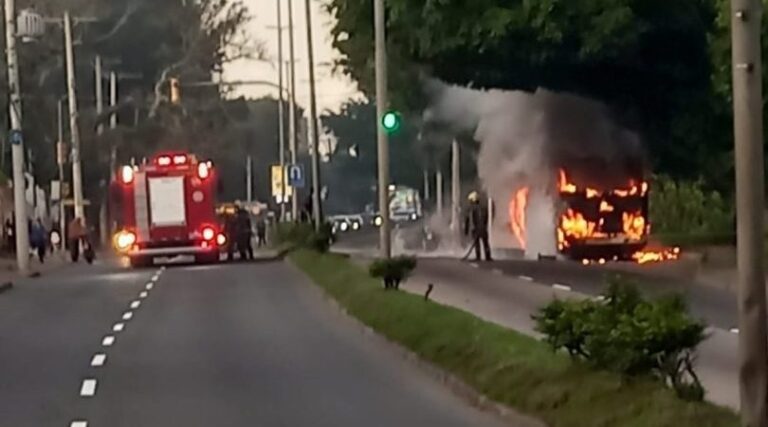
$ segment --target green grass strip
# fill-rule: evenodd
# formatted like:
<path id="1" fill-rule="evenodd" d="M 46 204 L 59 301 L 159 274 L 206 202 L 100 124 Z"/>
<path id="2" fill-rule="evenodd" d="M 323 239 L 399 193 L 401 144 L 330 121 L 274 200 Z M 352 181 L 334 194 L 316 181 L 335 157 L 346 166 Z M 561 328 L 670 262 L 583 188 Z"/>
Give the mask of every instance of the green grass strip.
<path id="1" fill-rule="evenodd" d="M 453 374 L 489 398 L 542 420 L 552 427 L 636 427 L 676 427 L 739 426 L 738 418 L 732 411 L 707 403 L 682 402 L 667 387 L 650 380 L 624 380 L 616 374 L 595 371 L 562 355 L 553 353 L 545 344 L 527 336 L 480 319 L 466 312 L 431 302 L 425 302 L 421 297 L 403 292 L 386 291 L 360 267 L 341 256 L 300 250 L 291 254 L 290 259 L 351 314 L 389 339 L 406 347 L 424 359 Z"/>

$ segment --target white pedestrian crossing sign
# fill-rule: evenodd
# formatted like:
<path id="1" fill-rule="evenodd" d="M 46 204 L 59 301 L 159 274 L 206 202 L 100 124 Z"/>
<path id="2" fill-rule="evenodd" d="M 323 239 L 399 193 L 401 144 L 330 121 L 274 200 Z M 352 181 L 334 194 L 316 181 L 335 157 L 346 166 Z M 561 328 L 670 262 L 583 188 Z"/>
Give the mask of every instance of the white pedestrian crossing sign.
<path id="1" fill-rule="evenodd" d="M 305 188 L 305 178 L 303 166 L 299 164 L 292 164 L 287 166 L 288 170 L 288 183 L 290 187 L 297 188 Z"/>

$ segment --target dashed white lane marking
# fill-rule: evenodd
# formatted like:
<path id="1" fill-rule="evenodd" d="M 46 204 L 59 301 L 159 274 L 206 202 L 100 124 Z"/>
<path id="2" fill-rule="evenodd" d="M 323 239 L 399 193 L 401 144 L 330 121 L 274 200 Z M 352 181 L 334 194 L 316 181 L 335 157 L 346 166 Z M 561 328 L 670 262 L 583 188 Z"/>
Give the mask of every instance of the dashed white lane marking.
<path id="1" fill-rule="evenodd" d="M 146 298 L 148 295 L 149 294 L 145 291 L 142 291 L 139 295 L 140 298 Z"/>
<path id="2" fill-rule="evenodd" d="M 730 332 L 734 334 L 739 334 L 739 329 L 737 328 L 732 328 L 731 327 Z"/>
<path id="3" fill-rule="evenodd" d="M 104 365 L 106 360 L 106 355 L 102 353 L 98 353 L 100 354 L 95 354 L 92 359 L 91 364 L 92 367 L 100 367 Z"/>
<path id="4" fill-rule="evenodd" d="M 522 280 L 532 282 L 534 279 L 532 277 L 528 276 L 521 275 L 517 277 Z"/>
<path id="5" fill-rule="evenodd" d="M 79 421 L 75 421 L 71 422 L 70 427 L 87 427 L 88 424 L 87 421 L 85 421 L 77 420 Z"/>
<path id="6" fill-rule="evenodd" d="M 151 279 L 152 282 L 156 282 L 159 278 L 159 276 L 158 275 L 154 275 Z"/>
<path id="7" fill-rule="evenodd" d="M 102 341 L 102 345 L 106 347 L 113 345 L 115 341 L 115 337 L 110 335 L 111 336 L 106 336 Z"/>
<path id="8" fill-rule="evenodd" d="M 119 332 L 123 330 L 125 326 L 125 324 L 123 323 L 116 323 L 113 327 L 113 331 L 115 332 Z"/>
<path id="9" fill-rule="evenodd" d="M 83 381 L 80 391 L 80 396 L 85 397 L 91 397 L 95 395 L 97 383 L 97 379 L 87 379 Z"/>
<path id="10" fill-rule="evenodd" d="M 126 320 L 130 320 L 133 316 L 133 313 L 129 311 L 128 311 L 123 314 L 122 319 L 128 321 Z"/>
<path id="11" fill-rule="evenodd" d="M 569 286 L 560 284 L 558 284 L 557 283 L 552 285 L 553 288 L 558 290 L 567 291 L 569 292 L 573 289 Z"/>
<path id="12" fill-rule="evenodd" d="M 139 300 L 135 300 L 130 304 L 130 308 L 133 309 L 138 309 L 141 303 Z"/>
<path id="13" fill-rule="evenodd" d="M 153 289 L 154 284 L 152 283 L 147 283 L 145 287 L 145 289 L 149 290 Z"/>

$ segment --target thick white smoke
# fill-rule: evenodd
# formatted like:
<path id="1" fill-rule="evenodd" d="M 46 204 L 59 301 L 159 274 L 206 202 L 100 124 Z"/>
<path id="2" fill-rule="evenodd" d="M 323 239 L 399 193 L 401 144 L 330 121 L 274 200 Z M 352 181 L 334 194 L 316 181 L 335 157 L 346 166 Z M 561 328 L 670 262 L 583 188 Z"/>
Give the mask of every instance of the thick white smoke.
<path id="1" fill-rule="evenodd" d="M 573 95 L 540 90 L 533 93 L 519 91 L 479 90 L 447 85 L 431 81 L 428 90 L 432 98 L 431 106 L 425 113 L 425 121 L 448 126 L 454 132 L 474 132 L 474 138 L 480 145 L 478 160 L 478 174 L 487 193 L 496 203 L 493 242 L 496 247 L 514 247 L 518 245 L 510 229 L 509 202 L 517 190 L 525 187 L 530 188 L 526 215 L 527 255 L 554 255 L 556 251 L 556 181 L 559 169 L 566 168 L 571 181 L 578 185 L 605 188 L 626 183 L 627 177 L 642 174 L 642 152 L 638 136 L 617 124 L 611 117 L 607 108 L 598 102 Z"/>

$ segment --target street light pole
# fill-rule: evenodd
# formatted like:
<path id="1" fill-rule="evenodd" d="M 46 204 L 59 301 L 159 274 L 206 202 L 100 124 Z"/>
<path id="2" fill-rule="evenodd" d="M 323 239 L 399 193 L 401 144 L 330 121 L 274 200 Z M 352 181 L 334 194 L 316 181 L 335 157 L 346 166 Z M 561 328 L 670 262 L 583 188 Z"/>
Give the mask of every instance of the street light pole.
<path id="1" fill-rule="evenodd" d="M 284 88 L 283 67 L 283 49 L 282 26 L 282 4 L 281 0 L 276 0 L 277 12 L 278 51 L 279 97 L 278 104 L 278 118 L 279 158 L 279 163 L 282 176 L 281 180 L 285 180 L 285 157 L 284 112 L 284 97 L 283 92 Z M 280 221 L 285 221 L 285 187 L 286 183 L 282 181 L 280 199 Z"/>
<path id="2" fill-rule="evenodd" d="M 460 185 L 460 147 L 458 142 L 455 138 L 452 142 L 452 159 L 451 182 L 451 230 L 454 238 L 457 243 L 459 242 L 461 237 L 460 214 L 461 214 L 460 207 L 461 190 Z"/>
<path id="3" fill-rule="evenodd" d="M 311 5 L 310 0 L 305 0 L 306 25 L 307 29 L 308 59 L 309 80 L 310 88 L 310 103 L 309 107 L 310 121 L 310 127 L 312 136 L 311 145 L 312 145 L 311 156 L 312 188 L 312 211 L 315 230 L 319 231 L 323 222 L 321 200 L 321 182 L 319 158 L 319 135 L 316 96 L 316 87 L 314 67 L 314 59 L 311 14 Z"/>
<path id="4" fill-rule="evenodd" d="M 17 264 L 19 272 L 26 274 L 29 269 L 29 241 L 27 209 L 25 190 L 24 161 L 24 148 L 22 138 L 18 138 L 12 146 L 13 182 L 15 217 L 15 229 Z M 21 135 L 22 129 L 22 111 L 18 57 L 16 46 L 16 16 L 14 0 L 5 0 L 4 6 L 6 37 L 6 51 L 8 71 L 10 123 L 12 131 Z"/>
<path id="5" fill-rule="evenodd" d="M 374 0 L 375 53 L 376 85 L 377 131 L 378 179 L 379 210 L 382 221 L 380 229 L 380 256 L 385 259 L 391 257 L 391 245 L 389 203 L 389 156 L 388 137 L 380 121 L 386 112 L 388 105 L 387 80 L 387 65 L 384 0 Z"/>
<path id="6" fill-rule="evenodd" d="M 80 137 L 78 123 L 78 113 L 76 93 L 76 84 L 74 52 L 72 36 L 72 25 L 71 18 L 67 10 L 64 14 L 64 27 L 65 49 L 67 76 L 67 85 L 69 106 L 70 122 L 70 131 L 72 143 L 72 178 L 75 216 L 77 218 L 85 219 L 83 195 L 82 176 L 80 145 Z"/>
<path id="7" fill-rule="evenodd" d="M 763 155 L 763 121 L 761 39 L 761 26 L 762 4 L 761 0 L 731 0 L 732 56 L 734 123 L 736 175 L 737 237 L 739 335 L 739 367 L 741 412 L 743 425 L 751 427 L 768 427 L 768 334 L 766 327 L 766 297 L 763 261 L 764 160 Z"/>
<path id="8" fill-rule="evenodd" d="M 58 140 L 56 150 L 59 185 L 59 230 L 61 241 L 61 247 L 63 250 L 66 246 L 66 239 L 64 234 L 66 229 L 66 213 L 64 201 L 64 179 L 65 177 L 64 168 L 66 161 L 66 152 L 64 138 L 64 99 L 59 99 L 57 103 L 57 119 Z"/>
<path id="9" fill-rule="evenodd" d="M 291 164 L 296 164 L 297 160 L 297 131 L 296 126 L 297 122 L 296 117 L 296 90 L 294 38 L 293 11 L 292 0 L 287 0 L 288 12 L 289 50 L 289 83 L 290 87 L 289 100 L 289 146 Z M 291 206 L 291 218 L 295 223 L 298 219 L 298 191 L 293 188 Z"/>

